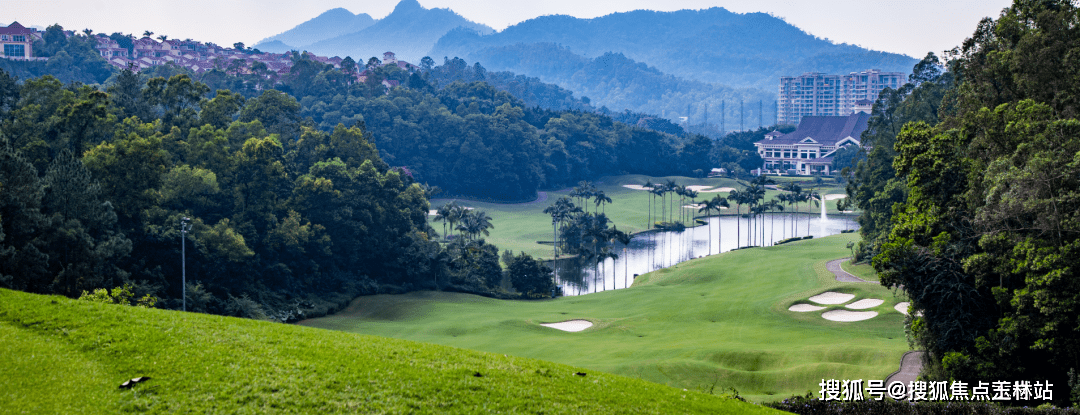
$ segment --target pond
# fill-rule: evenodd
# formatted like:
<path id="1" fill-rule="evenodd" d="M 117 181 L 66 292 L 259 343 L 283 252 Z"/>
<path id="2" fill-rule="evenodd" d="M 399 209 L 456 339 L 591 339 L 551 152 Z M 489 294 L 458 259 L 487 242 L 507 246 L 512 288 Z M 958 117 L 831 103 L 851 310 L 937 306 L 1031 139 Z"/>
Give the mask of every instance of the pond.
<path id="1" fill-rule="evenodd" d="M 613 249 L 620 257 L 595 264 L 575 259 L 560 260 L 556 269 L 556 283 L 563 286 L 563 294 L 569 296 L 630 287 L 635 276 L 671 266 L 687 260 L 729 251 L 739 246 L 770 246 L 778 241 L 795 236 L 804 237 L 808 233 L 816 238 L 838 234 L 844 230 L 857 229 L 858 225 L 853 216 L 837 216 L 825 218 L 814 215 L 808 219 L 807 215 L 775 214 L 764 214 L 751 221 L 744 217 L 736 221 L 736 216 L 708 217 L 708 224 L 680 231 L 656 231 L 636 235 L 627 246 L 616 242 Z M 753 225 L 753 235 L 749 230 Z"/>

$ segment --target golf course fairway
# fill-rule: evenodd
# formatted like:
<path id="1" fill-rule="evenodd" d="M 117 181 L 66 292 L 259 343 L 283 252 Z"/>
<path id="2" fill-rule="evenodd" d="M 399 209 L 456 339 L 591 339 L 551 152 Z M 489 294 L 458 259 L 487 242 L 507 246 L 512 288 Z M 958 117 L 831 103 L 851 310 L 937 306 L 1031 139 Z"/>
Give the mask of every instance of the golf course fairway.
<path id="1" fill-rule="evenodd" d="M 631 288 L 552 300 L 505 301 L 464 294 L 426 291 L 399 295 L 360 296 L 346 309 L 332 316 L 302 321 L 301 325 L 454 346 L 463 348 L 533 358 L 634 377 L 679 388 L 718 393 L 736 388 L 740 395 L 758 403 L 772 401 L 817 390 L 821 379 L 882 379 L 897 369 L 902 354 L 908 349 L 903 330 L 904 317 L 893 306 L 903 300 L 888 289 L 872 283 L 840 283 L 824 268 L 827 261 L 851 255 L 845 243 L 857 240 L 857 234 L 846 234 L 770 247 L 739 250 L 695 260 L 640 276 Z M 821 315 L 862 299 L 884 299 L 880 305 L 856 311 L 878 313 L 868 320 L 845 322 L 825 320 Z M 809 303 L 809 297 L 826 292 L 854 294 L 853 300 L 839 304 L 815 304 L 824 308 L 811 312 L 789 312 L 790 305 Z M 585 319 L 594 325 L 580 332 L 565 332 L 539 324 Z"/>

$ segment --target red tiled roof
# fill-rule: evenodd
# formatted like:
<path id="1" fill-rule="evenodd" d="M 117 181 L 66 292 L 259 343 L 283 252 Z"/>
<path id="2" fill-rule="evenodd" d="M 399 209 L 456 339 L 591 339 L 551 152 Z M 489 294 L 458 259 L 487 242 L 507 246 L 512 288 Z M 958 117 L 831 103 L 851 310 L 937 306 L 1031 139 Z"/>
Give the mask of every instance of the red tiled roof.
<path id="1" fill-rule="evenodd" d="M 9 26 L 0 28 L 0 34 L 17 34 L 15 35 L 31 34 L 35 30 L 26 28 L 20 24 L 16 21 Z"/>

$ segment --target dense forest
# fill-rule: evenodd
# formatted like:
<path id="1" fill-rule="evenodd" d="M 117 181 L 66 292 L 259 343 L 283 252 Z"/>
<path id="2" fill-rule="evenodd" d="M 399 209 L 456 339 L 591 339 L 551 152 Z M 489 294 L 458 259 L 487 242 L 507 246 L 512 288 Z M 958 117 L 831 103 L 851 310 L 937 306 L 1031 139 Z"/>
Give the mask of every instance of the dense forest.
<path id="1" fill-rule="evenodd" d="M 932 53 L 915 66 L 909 86 L 881 95 L 862 140 L 872 149 L 850 174 L 849 194 L 864 213 L 860 219 L 863 241 L 859 256 L 871 258 L 883 284 L 901 287 L 911 300 L 907 332 L 914 347 L 928 351 L 923 373 L 929 380 L 998 381 L 1053 384 L 1055 405 L 1080 404 L 1080 277 L 1075 263 L 1080 254 L 1080 94 L 1080 9 L 1072 2 L 1064 0 L 1016 0 L 997 20 L 985 19 L 963 45 L 949 52 L 945 63 Z"/>

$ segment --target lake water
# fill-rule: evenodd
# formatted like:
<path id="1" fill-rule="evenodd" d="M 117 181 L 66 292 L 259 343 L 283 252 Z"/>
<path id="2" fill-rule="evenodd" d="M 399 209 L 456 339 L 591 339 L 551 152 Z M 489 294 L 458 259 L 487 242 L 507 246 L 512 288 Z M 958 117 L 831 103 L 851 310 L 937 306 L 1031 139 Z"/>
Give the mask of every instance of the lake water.
<path id="1" fill-rule="evenodd" d="M 713 217 L 708 218 L 708 224 L 678 232 L 671 231 L 637 234 L 628 245 L 616 243 L 614 249 L 620 258 L 599 263 L 594 273 L 594 264 L 576 260 L 560 260 L 556 270 L 557 284 L 563 285 L 563 294 L 569 296 L 625 288 L 631 285 L 635 274 L 642 274 L 674 265 L 687 260 L 729 251 L 739 246 L 772 246 L 774 242 L 795 236 L 806 236 L 808 231 L 807 215 L 774 214 L 763 214 L 754 221 L 757 225 L 748 225 L 747 218 L 741 218 L 737 225 L 735 216 Z M 830 217 L 823 221 L 819 215 L 813 215 L 809 220 L 809 234 L 817 238 L 838 234 L 843 230 L 858 229 L 854 217 L 840 216 Z M 754 236 L 750 232 L 748 226 L 754 226 Z"/>

